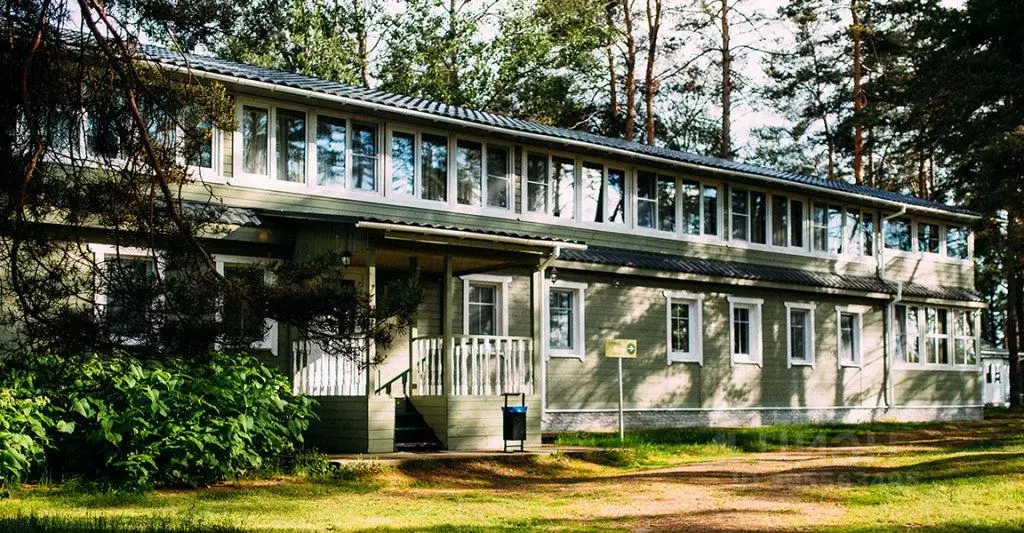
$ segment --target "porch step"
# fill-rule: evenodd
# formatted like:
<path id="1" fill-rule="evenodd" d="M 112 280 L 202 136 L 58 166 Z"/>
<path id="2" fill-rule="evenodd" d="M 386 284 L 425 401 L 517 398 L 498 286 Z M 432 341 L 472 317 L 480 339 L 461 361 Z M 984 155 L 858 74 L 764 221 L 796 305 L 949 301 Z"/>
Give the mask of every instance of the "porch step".
<path id="1" fill-rule="evenodd" d="M 395 451 L 432 451 L 442 449 L 441 443 L 430 427 L 407 398 L 398 398 L 395 405 Z"/>

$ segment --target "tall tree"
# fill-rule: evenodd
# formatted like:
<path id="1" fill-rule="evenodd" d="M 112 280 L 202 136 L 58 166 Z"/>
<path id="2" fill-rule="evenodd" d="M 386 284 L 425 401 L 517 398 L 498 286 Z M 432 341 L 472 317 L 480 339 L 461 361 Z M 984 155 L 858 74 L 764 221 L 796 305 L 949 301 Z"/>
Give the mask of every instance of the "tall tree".
<path id="1" fill-rule="evenodd" d="M 862 184 L 864 180 L 863 175 L 863 162 L 864 128 L 860 122 L 864 107 L 865 96 L 862 86 L 863 69 L 862 48 L 863 36 L 865 29 L 862 23 L 861 13 L 863 0 L 850 0 L 851 25 L 850 30 L 852 45 L 852 81 L 853 89 L 852 94 L 854 114 L 853 165 L 853 176 L 855 184 Z"/>
<path id="2" fill-rule="evenodd" d="M 648 46 L 645 73 L 644 93 L 645 101 L 645 120 L 646 130 L 645 141 L 649 144 L 655 144 L 655 97 L 660 83 L 656 76 L 656 65 L 658 57 L 658 41 L 661 28 L 663 13 L 662 0 L 646 0 L 646 12 L 648 29 L 647 38 Z"/>

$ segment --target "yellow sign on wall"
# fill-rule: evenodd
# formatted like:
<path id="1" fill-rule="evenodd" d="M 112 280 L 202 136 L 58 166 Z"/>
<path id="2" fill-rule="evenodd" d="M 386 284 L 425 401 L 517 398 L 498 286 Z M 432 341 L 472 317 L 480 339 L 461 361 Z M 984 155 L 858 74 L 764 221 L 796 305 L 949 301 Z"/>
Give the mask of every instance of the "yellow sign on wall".
<path id="1" fill-rule="evenodd" d="M 637 340 L 633 339 L 607 339 L 605 343 L 605 356 L 611 358 L 637 358 Z"/>

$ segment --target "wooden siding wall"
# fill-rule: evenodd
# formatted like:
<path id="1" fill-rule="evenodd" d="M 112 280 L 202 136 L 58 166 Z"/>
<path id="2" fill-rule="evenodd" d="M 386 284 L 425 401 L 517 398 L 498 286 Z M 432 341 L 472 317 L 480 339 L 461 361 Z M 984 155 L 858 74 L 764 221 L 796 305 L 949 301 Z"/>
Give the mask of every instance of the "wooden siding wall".
<path id="1" fill-rule="evenodd" d="M 386 397 L 317 397 L 319 420 L 312 423 L 305 435 L 307 444 L 325 452 L 372 453 L 389 453 L 394 451 L 395 404 L 393 399 Z"/>
<path id="2" fill-rule="evenodd" d="M 413 404 L 432 428 L 447 450 L 455 451 L 466 450 L 503 450 L 503 417 L 501 408 L 504 404 L 504 398 L 498 394 L 489 396 L 417 396 L 412 398 Z M 526 395 L 527 413 L 527 447 L 537 446 L 541 445 L 541 428 L 540 399 L 539 395 Z M 520 401 L 515 397 L 514 402 Z"/>
<path id="3" fill-rule="evenodd" d="M 642 284 L 623 278 L 620 287 L 613 286 L 608 278 L 591 277 L 577 273 L 562 273 L 560 279 L 589 283 L 586 293 L 585 336 L 585 359 L 551 358 L 547 364 L 547 407 L 553 409 L 608 409 L 617 407 L 616 361 L 603 357 L 603 341 L 608 338 L 634 338 L 638 340 L 638 359 L 624 361 L 625 402 L 628 407 L 641 408 L 677 407 L 684 408 L 884 406 L 883 305 L 875 304 L 863 315 L 861 367 L 838 367 L 836 305 L 863 305 L 867 302 L 840 297 L 748 289 L 734 290 L 692 284 L 650 281 Z M 895 373 L 896 405 L 932 405 L 977 404 L 979 376 L 974 372 L 936 371 L 905 371 Z M 693 363 L 666 363 L 666 303 L 663 290 L 682 290 L 707 294 L 703 306 L 703 366 Z M 764 299 L 762 310 L 763 366 L 731 363 L 729 346 L 728 295 Z M 787 367 L 786 302 L 815 302 L 815 367 Z"/>

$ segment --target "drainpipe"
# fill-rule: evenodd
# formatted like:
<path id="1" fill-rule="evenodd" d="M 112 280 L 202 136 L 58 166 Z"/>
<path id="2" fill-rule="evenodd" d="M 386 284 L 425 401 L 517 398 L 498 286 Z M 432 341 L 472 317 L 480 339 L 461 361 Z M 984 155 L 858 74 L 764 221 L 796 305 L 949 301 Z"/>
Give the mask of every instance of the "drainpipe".
<path id="1" fill-rule="evenodd" d="M 888 221 L 903 216 L 908 208 L 904 205 L 895 213 L 882 217 L 880 227 L 883 241 L 878 248 L 877 274 L 882 281 L 896 285 L 896 294 L 887 306 L 884 316 L 883 325 L 883 340 L 885 369 L 884 374 L 884 387 L 886 407 L 893 407 L 895 402 L 894 395 L 894 385 L 892 377 L 893 359 L 893 340 L 891 334 L 894 321 L 895 305 L 902 300 L 903 282 L 890 279 L 886 277 L 886 267 L 884 237 L 885 226 Z"/>
<path id="2" fill-rule="evenodd" d="M 546 371 L 547 367 L 546 348 L 543 342 L 543 296 L 545 272 L 554 262 L 560 258 L 562 248 L 556 245 L 551 252 L 538 266 L 538 285 L 536 289 L 539 293 L 535 298 L 536 316 L 532 318 L 535 329 L 533 332 L 535 345 L 534 350 L 539 363 L 540 371 L 540 378 L 539 383 L 535 383 L 535 389 L 539 389 L 540 399 L 540 414 L 542 421 L 546 410 Z"/>

